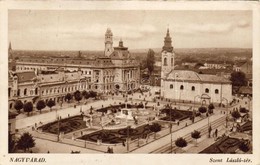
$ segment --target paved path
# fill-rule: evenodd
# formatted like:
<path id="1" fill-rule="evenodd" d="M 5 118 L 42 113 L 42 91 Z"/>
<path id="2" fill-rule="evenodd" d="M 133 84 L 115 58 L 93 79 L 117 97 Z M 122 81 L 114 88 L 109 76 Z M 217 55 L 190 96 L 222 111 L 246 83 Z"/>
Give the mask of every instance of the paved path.
<path id="1" fill-rule="evenodd" d="M 43 122 L 41 123 L 46 123 L 51 121 L 55 121 L 57 118 L 57 116 L 61 116 L 63 118 L 67 118 L 69 113 L 70 116 L 72 116 L 80 114 L 81 105 L 80 105 L 75 108 L 74 107 L 70 107 L 65 109 L 58 110 L 54 110 L 50 112 L 27 117 L 23 118 L 16 119 L 16 129 L 21 129 L 27 127 L 32 126 L 36 123 Z M 111 104 L 111 100 L 107 100 L 103 101 L 104 100 L 99 100 L 94 102 L 93 102 L 86 105 L 82 105 L 82 110 L 84 111 L 88 109 L 90 109 L 91 105 L 94 108 L 101 107 L 102 105 L 106 106 L 110 104 Z"/>
<path id="2" fill-rule="evenodd" d="M 151 143 L 147 145 L 137 149 L 131 152 L 134 153 L 148 153 L 161 147 L 162 146 L 167 145 L 168 142 L 169 144 L 170 138 L 170 134 L 166 136 Z M 172 140 L 175 141 L 176 139 L 185 135 L 208 124 L 208 119 L 204 119 L 204 120 L 198 122 L 185 128 L 172 133 Z M 210 120 L 211 121 L 213 121 L 218 119 L 224 116 L 223 114 L 217 114 L 213 116 L 212 116 Z"/>
<path id="3" fill-rule="evenodd" d="M 42 139 L 36 138 L 35 139 L 36 146 L 31 150 L 35 153 L 47 153 L 49 151 L 51 153 L 71 153 L 71 151 L 80 151 L 80 153 L 102 153 L 104 152 L 99 152 L 97 151 L 84 148 L 66 144 L 55 142 Z"/>

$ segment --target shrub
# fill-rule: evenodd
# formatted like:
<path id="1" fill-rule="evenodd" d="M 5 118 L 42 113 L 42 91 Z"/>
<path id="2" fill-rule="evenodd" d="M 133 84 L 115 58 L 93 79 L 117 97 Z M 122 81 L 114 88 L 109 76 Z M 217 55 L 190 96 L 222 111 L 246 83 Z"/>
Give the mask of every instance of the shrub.
<path id="1" fill-rule="evenodd" d="M 238 110 L 242 113 L 248 113 L 248 110 L 246 108 L 242 107 Z"/>
<path id="2" fill-rule="evenodd" d="M 182 138 L 178 138 L 175 142 L 175 145 L 178 147 L 182 148 L 187 146 L 187 142 L 184 138 L 180 137 Z"/>
<path id="3" fill-rule="evenodd" d="M 202 106 L 203 107 L 199 107 L 199 109 L 198 109 L 200 113 L 206 113 L 207 112 L 207 108 Z"/>

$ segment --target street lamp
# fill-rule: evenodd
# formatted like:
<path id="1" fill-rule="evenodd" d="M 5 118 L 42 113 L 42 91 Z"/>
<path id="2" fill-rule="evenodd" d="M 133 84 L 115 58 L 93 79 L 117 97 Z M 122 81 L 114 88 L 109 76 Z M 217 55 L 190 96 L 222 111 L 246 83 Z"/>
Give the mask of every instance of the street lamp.
<path id="1" fill-rule="evenodd" d="M 228 125 L 227 126 L 228 122 L 228 101 L 224 96 L 223 98 L 222 96 L 221 103 L 223 99 L 224 100 L 227 102 L 226 109 L 226 129 Z"/>
<path id="2" fill-rule="evenodd" d="M 127 142 L 127 152 L 129 152 L 129 132 L 130 126 L 127 126 L 127 140 L 126 138 Z"/>
<path id="3" fill-rule="evenodd" d="M 171 148 L 171 154 L 173 149 L 172 142 L 172 121 L 171 123 L 172 119 L 172 108 L 170 105 L 170 134 Z"/>
<path id="4" fill-rule="evenodd" d="M 57 140 L 59 143 L 60 139 L 60 117 L 58 115 L 58 133 Z"/>

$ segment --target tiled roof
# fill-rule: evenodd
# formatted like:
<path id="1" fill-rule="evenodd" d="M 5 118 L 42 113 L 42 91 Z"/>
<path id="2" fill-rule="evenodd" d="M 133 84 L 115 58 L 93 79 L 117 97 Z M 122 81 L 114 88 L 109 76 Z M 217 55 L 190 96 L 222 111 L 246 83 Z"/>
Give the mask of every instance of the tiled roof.
<path id="1" fill-rule="evenodd" d="M 35 78 L 36 78 L 35 72 L 33 71 L 28 71 L 26 72 L 17 72 L 16 75 L 18 77 L 18 81 L 19 83 L 24 82 L 29 82 L 33 80 Z"/>
<path id="2" fill-rule="evenodd" d="M 240 88 L 239 91 L 240 94 L 252 94 L 252 88 L 250 87 L 246 87 L 244 86 Z"/>
<path id="3" fill-rule="evenodd" d="M 167 79 L 182 80 L 190 80 L 199 81 L 200 79 L 197 73 L 192 71 L 184 70 L 173 70 L 167 75 Z"/>
<path id="4" fill-rule="evenodd" d="M 204 74 L 199 74 L 193 71 L 185 70 L 173 70 L 165 77 L 168 79 L 176 80 L 181 81 L 193 81 L 208 82 L 225 83 L 229 83 L 231 82 L 227 79 L 223 77 L 214 75 Z"/>
<path id="5" fill-rule="evenodd" d="M 199 76 L 201 80 L 201 81 L 214 82 L 228 83 L 231 82 L 227 79 L 223 77 L 214 75 L 204 74 L 199 74 Z"/>

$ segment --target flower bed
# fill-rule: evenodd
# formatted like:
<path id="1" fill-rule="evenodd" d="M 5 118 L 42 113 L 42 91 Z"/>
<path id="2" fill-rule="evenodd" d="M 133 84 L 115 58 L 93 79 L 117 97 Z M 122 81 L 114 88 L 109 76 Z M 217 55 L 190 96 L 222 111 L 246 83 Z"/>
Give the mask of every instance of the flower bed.
<path id="1" fill-rule="evenodd" d="M 78 139 L 85 140 L 89 141 L 96 142 L 101 139 L 103 144 L 104 143 L 113 144 L 125 142 L 127 137 L 127 128 L 123 128 L 125 129 L 106 130 L 102 130 L 92 133 L 88 134 L 78 138 Z M 147 136 L 147 135 L 151 133 L 151 130 L 149 129 L 149 125 L 145 125 L 132 129 L 134 128 L 129 128 L 129 136 L 131 139 L 132 140 L 139 138 L 146 138 Z"/>
<path id="2" fill-rule="evenodd" d="M 64 134 L 68 133 L 85 128 L 86 128 L 86 123 L 87 122 L 83 121 L 82 116 L 72 116 L 74 117 L 64 118 L 66 119 L 61 119 L 59 122 L 57 121 L 52 122 L 39 127 L 38 128 L 38 129 L 42 129 L 43 133 L 44 132 L 55 134 L 58 134 L 59 130 L 60 132 L 64 132 Z"/>
<path id="3" fill-rule="evenodd" d="M 170 114 L 172 117 L 172 121 L 178 120 L 181 121 L 193 116 L 193 112 L 189 111 L 182 110 L 172 109 L 161 109 L 161 111 L 160 109 L 161 113 L 165 113 L 166 115 L 166 116 L 161 118 L 161 120 L 163 120 L 170 121 Z"/>

